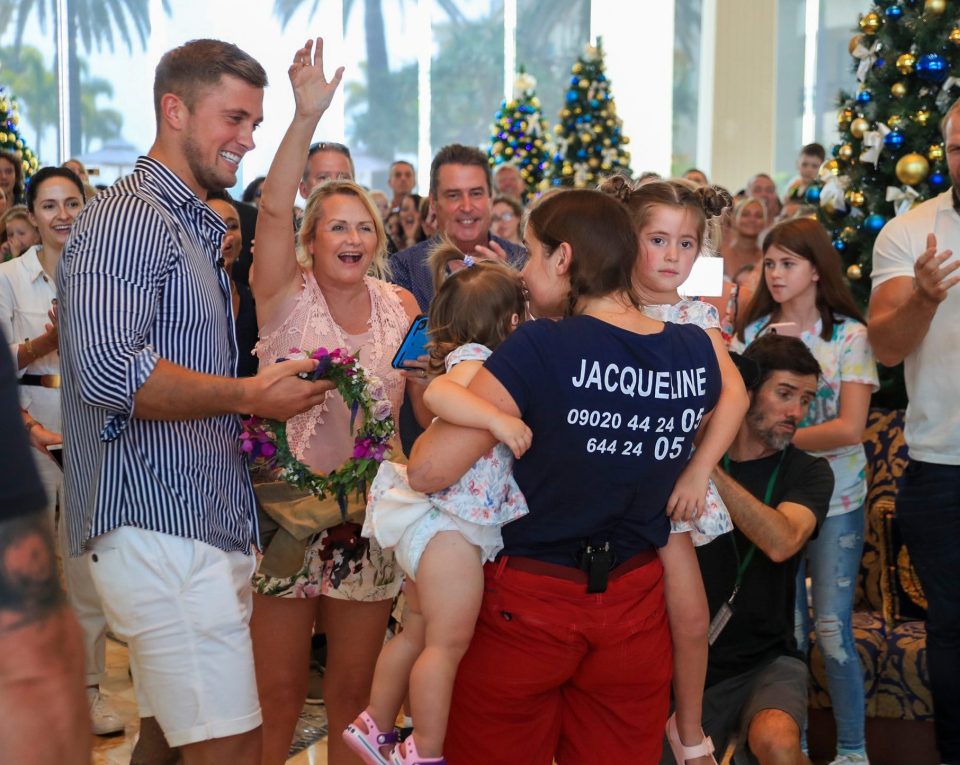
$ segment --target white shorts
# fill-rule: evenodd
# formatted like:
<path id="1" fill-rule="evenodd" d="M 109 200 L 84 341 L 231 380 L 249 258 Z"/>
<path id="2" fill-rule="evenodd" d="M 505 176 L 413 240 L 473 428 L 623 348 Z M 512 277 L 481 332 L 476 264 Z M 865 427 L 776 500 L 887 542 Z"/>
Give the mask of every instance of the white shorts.
<path id="1" fill-rule="evenodd" d="M 127 643 L 140 717 L 156 717 L 171 747 L 244 733 L 262 724 L 249 626 L 252 602 L 250 580 L 255 564 L 255 557 L 238 552 L 229 553 L 195 540 L 124 526 L 92 540 L 88 556 L 94 583 L 100 595 L 109 624 L 116 635 Z"/>

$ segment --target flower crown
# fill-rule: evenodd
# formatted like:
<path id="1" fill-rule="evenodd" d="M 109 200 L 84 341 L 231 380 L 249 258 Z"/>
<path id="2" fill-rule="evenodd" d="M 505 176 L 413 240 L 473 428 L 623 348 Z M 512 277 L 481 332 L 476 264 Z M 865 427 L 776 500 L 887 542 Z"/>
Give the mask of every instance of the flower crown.
<path id="1" fill-rule="evenodd" d="M 240 437 L 240 447 L 254 472 L 267 472 L 297 488 L 308 491 L 323 500 L 332 495 L 337 499 L 342 515 L 346 521 L 347 498 L 352 492 L 361 498 L 365 497 L 368 485 L 376 475 L 379 464 L 387 457 L 395 431 L 391 406 L 383 382 L 369 373 L 344 349 L 319 348 L 309 355 L 297 349 L 291 349 L 289 355 L 277 360 L 312 358 L 318 361 L 318 367 L 304 378 L 311 380 L 326 379 L 332 381 L 350 410 L 350 429 L 352 433 L 358 414 L 362 414 L 362 423 L 355 436 L 352 457 L 337 469 L 325 474 L 314 473 L 292 453 L 287 440 L 285 422 L 254 417 L 243 420 L 244 429 Z"/>

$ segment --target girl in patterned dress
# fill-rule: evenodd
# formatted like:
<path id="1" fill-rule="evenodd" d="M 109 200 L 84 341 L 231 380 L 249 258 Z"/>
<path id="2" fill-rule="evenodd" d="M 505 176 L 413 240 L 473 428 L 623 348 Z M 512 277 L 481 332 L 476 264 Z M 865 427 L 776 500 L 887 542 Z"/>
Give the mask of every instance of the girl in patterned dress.
<path id="1" fill-rule="evenodd" d="M 604 182 L 600 190 L 618 197 L 629 209 L 641 244 L 635 271 L 635 288 L 644 314 L 657 320 L 682 324 L 695 324 L 706 331 L 713 344 L 722 374 L 722 388 L 719 402 L 689 463 L 679 477 L 666 509 L 671 519 L 671 538 L 659 552 L 664 568 L 665 594 L 674 647 L 674 687 L 675 713 L 667 722 L 667 736 L 678 765 L 707 765 L 714 762 L 711 743 L 700 728 L 702 696 L 707 664 L 709 611 L 694 549 L 733 529 L 730 516 L 708 476 L 734 438 L 749 404 L 742 379 L 726 350 L 720 331 L 717 308 L 703 301 L 682 299 L 676 290 L 687 278 L 699 253 L 710 246 L 705 240 L 708 222 L 715 223 L 731 201 L 727 192 L 708 186 L 697 188 L 685 181 L 657 181 L 635 186 L 619 175 Z"/>
<path id="2" fill-rule="evenodd" d="M 471 640 L 483 593 L 483 563 L 494 559 L 503 546 L 499 526 L 528 513 L 526 502 L 512 475 L 513 457 L 521 456 L 531 444 L 531 430 L 518 418 L 509 416 L 465 389 L 492 351 L 513 331 L 525 315 L 525 298 L 518 273 L 502 263 L 465 258 L 453 245 L 442 244 L 430 256 L 436 280 L 450 274 L 436 292 L 429 315 L 432 370 L 446 372 L 429 384 L 424 400 L 430 410 L 448 422 L 488 430 L 501 442 L 486 454 L 453 486 L 428 496 L 410 489 L 405 466 L 385 461 L 372 485 L 364 534 L 390 549 L 407 577 L 406 590 L 408 610 L 404 615 L 402 632 L 384 646 L 379 659 L 367 709 L 343 732 L 344 741 L 368 764 L 445 763 L 442 753 L 451 696 L 459 662 Z M 411 738 L 391 749 L 397 739 L 392 726 L 408 689 L 416 727 Z"/>
<path id="3" fill-rule="evenodd" d="M 814 630 L 823 655 L 828 687 L 837 726 L 837 757 L 830 765 L 866 765 L 864 681 L 852 629 L 853 598 L 864 541 L 866 485 L 866 458 L 862 442 L 872 393 L 878 388 L 877 370 L 862 314 L 843 281 L 840 262 L 824 228 L 816 220 L 802 218 L 783 221 L 766 233 L 763 242 L 763 279 L 744 314 L 732 347 L 737 351 L 768 331 L 800 337 L 822 367 L 817 396 L 806 418 L 799 423 L 792 444 L 829 461 L 836 478 L 830 508 L 816 538 L 806 545 L 806 563 L 798 569 L 796 610 L 797 644 L 806 651 L 810 630 L 806 575 L 810 576 Z"/>

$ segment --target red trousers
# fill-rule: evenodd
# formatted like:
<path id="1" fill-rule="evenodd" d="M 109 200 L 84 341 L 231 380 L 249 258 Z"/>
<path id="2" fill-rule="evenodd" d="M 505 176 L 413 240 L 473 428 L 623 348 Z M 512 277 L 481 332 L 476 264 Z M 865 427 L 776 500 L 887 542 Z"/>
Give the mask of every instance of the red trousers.
<path id="1" fill-rule="evenodd" d="M 485 566 L 485 593 L 473 641 L 459 667 L 444 750 L 450 765 L 550 765 L 555 759 L 559 765 L 655 765 L 659 762 L 672 673 L 672 650 L 663 591 L 661 562 L 658 558 L 610 582 L 604 594 L 586 594 L 584 584 L 504 567 L 500 561 Z"/>

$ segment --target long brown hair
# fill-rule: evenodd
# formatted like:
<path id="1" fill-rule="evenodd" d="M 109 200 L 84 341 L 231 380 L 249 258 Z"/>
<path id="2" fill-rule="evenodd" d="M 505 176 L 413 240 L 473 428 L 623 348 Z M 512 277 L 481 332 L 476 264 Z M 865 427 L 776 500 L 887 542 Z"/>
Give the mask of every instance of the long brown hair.
<path id="1" fill-rule="evenodd" d="M 430 368 L 433 373 L 445 372 L 444 360 L 451 351 L 466 343 L 480 343 L 493 351 L 514 329 L 513 319 L 515 315 L 521 323 L 526 313 L 525 297 L 519 273 L 505 264 L 491 260 L 466 261 L 473 264 L 447 276 L 446 267 L 453 260 L 464 260 L 463 254 L 448 240 L 443 240 L 432 251 L 429 258 L 435 281 L 436 291 L 429 310 L 429 341 Z"/>
<path id="2" fill-rule="evenodd" d="M 819 277 L 816 283 L 816 305 L 820 313 L 822 328 L 820 335 L 822 339 L 828 340 L 832 337 L 834 326 L 839 323 L 838 316 L 845 316 L 865 324 L 865 319 L 844 281 L 839 257 L 832 245 L 826 231 L 820 223 L 810 218 L 796 218 L 783 221 L 772 227 L 763 238 L 762 251 L 764 255 L 775 246 L 811 262 Z M 736 336 L 744 342 L 746 327 L 761 317 L 773 315 L 780 306 L 772 297 L 764 275 L 760 278 L 758 287 L 738 322 Z"/>
<path id="3" fill-rule="evenodd" d="M 569 189 L 544 197 L 530 210 L 527 225 L 549 256 L 564 242 L 570 244 L 573 254 L 568 274 L 570 285 L 570 291 L 565 315 L 573 315 L 579 298 L 606 295 L 619 291 L 627 295 L 634 305 L 639 304 L 631 281 L 638 252 L 638 240 L 629 214 L 624 206 L 606 194 L 588 189 Z"/>

